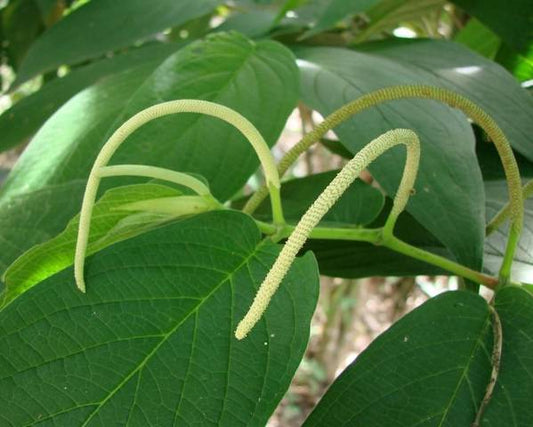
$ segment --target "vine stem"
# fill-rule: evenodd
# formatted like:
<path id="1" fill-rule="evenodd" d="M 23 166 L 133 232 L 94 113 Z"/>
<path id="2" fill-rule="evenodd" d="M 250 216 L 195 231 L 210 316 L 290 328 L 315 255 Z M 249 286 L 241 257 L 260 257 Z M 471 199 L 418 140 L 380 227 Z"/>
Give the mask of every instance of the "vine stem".
<path id="1" fill-rule="evenodd" d="M 403 85 L 384 88 L 364 95 L 352 102 L 347 104 L 334 112 L 318 125 L 293 147 L 282 159 L 278 168 L 281 177 L 300 155 L 329 131 L 353 115 L 382 103 L 394 100 L 409 98 L 419 98 L 439 101 L 462 111 L 482 128 L 493 142 L 498 152 L 505 172 L 508 188 L 510 217 L 512 223 L 499 275 L 501 284 L 506 284 L 510 282 L 510 274 L 513 258 L 522 228 L 523 214 L 522 192 L 520 177 L 517 164 L 509 142 L 496 122 L 482 109 L 469 99 L 447 89 L 421 85 Z M 269 192 L 266 187 L 261 187 L 248 201 L 242 211 L 252 214 Z"/>
<path id="2" fill-rule="evenodd" d="M 281 226 L 284 222 L 279 193 L 280 189 L 279 175 L 272 155 L 268 146 L 259 132 L 247 119 L 230 108 L 211 102 L 200 100 L 189 100 L 185 99 L 166 102 L 154 105 L 136 114 L 119 127 L 111 136 L 100 151 L 89 174 L 82 204 L 74 262 L 74 270 L 76 285 L 84 293 L 86 288 L 84 278 L 84 263 L 89 237 L 91 216 L 101 178 L 107 176 L 128 175 L 133 172 L 142 176 L 156 177 L 185 185 L 193 185 L 197 190 L 204 191 L 197 183 L 191 181 L 191 177 L 186 178 L 181 174 L 154 167 L 138 165 L 125 165 L 106 167 L 112 156 L 129 135 L 143 125 L 159 117 L 177 113 L 200 113 L 218 118 L 234 126 L 246 137 L 255 150 L 263 167 L 266 179 L 266 185 L 271 196 L 272 208 L 275 223 Z"/>
<path id="3" fill-rule="evenodd" d="M 385 243 L 392 238 L 392 229 L 399 214 L 404 210 L 415 181 L 420 157 L 420 144 L 417 136 L 413 131 L 405 129 L 397 129 L 385 133 L 368 144 L 350 160 L 319 196 L 306 212 L 293 230 L 275 262 L 260 287 L 247 313 L 238 325 L 235 334 L 237 339 L 243 339 L 258 321 L 266 309 L 273 295 L 286 275 L 296 256 L 311 233 L 313 229 L 352 183 L 369 164 L 386 151 L 399 144 L 405 144 L 407 151 L 407 158 L 402 178 L 396 194 L 390 216 L 381 234 L 381 238 Z"/>

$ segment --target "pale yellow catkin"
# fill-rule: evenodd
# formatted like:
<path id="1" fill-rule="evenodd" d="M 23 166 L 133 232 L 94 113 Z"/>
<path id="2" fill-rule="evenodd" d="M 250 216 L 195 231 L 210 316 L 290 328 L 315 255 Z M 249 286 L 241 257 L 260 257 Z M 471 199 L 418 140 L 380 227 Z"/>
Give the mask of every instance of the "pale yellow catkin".
<path id="1" fill-rule="evenodd" d="M 385 227 L 391 233 L 397 216 L 403 211 L 406 205 L 416 177 L 420 155 L 420 144 L 416 135 L 413 131 L 405 129 L 396 129 L 388 132 L 377 138 L 367 145 L 348 163 L 344 167 L 319 196 L 303 216 L 288 239 L 257 293 L 249 310 L 236 329 L 235 335 L 237 339 L 243 339 L 260 319 L 274 294 L 312 230 L 351 184 L 367 166 L 384 152 L 400 143 L 407 146 L 407 158 L 401 182 L 396 195 L 390 217 Z"/>
<path id="2" fill-rule="evenodd" d="M 247 119 L 235 111 L 222 105 L 207 101 L 183 99 L 161 103 L 147 108 L 136 114 L 128 120 L 113 133 L 100 151 L 94 163 L 88 178 L 81 209 L 74 263 L 74 274 L 77 287 L 84 293 L 86 288 L 84 277 L 84 263 L 89 236 L 92 211 L 95 201 L 101 177 L 123 174 L 124 170 L 120 171 L 120 166 L 106 167 L 112 156 L 129 135 L 143 125 L 157 118 L 177 113 L 198 113 L 215 117 L 227 122 L 239 130 L 248 140 L 256 152 L 263 167 L 267 184 L 271 191 L 272 199 L 279 200 L 279 175 L 272 155 L 268 146 L 259 132 Z M 190 181 L 175 174 L 170 178 L 186 186 Z M 139 171 L 148 173 L 146 168 L 139 165 L 129 165 L 137 167 Z M 153 170 L 159 168 L 149 167 Z"/>
<path id="3" fill-rule="evenodd" d="M 351 116 L 369 108 L 385 102 L 402 99 L 417 98 L 439 101 L 463 112 L 483 129 L 494 144 L 500 157 L 507 181 L 509 200 L 509 214 L 511 223 L 502 264 L 499 273 L 499 280 L 502 285 L 510 283 L 511 267 L 520 236 L 523 224 L 523 206 L 521 182 L 518 166 L 509 142 L 501 129 L 490 115 L 469 99 L 453 91 L 437 87 L 422 85 L 401 85 L 380 89 L 364 95 L 340 108 L 329 116 L 312 131 L 307 134 L 284 157 L 277 168 L 281 177 L 298 157 L 325 134 L 329 130 L 334 128 Z M 265 187 L 260 187 L 243 208 L 243 212 L 252 214 L 269 192 Z"/>
<path id="4" fill-rule="evenodd" d="M 517 164 L 509 142 L 504 134 L 493 118 L 477 105 L 466 97 L 447 89 L 423 85 L 398 85 L 377 90 L 364 95 L 338 109 L 302 138 L 282 159 L 277 168 L 281 177 L 295 161 L 298 157 L 330 130 L 334 128 L 350 117 L 367 109 L 389 101 L 413 98 L 427 99 L 441 102 L 462 111 L 483 129 L 494 144 L 500 157 L 506 176 L 508 184 L 510 205 L 510 214 L 514 229 L 518 235 L 522 229 L 523 212 L 521 204 L 521 182 Z M 252 214 L 269 192 L 267 188 L 263 186 L 252 196 L 244 207 L 243 211 Z"/>

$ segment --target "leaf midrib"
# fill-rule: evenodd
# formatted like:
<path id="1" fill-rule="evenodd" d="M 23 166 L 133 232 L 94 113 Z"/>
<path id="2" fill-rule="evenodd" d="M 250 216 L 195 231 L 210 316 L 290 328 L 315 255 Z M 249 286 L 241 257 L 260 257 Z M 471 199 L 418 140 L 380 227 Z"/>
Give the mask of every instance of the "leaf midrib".
<path id="1" fill-rule="evenodd" d="M 143 360 L 103 399 L 89 415 L 82 425 L 82 427 L 85 427 L 104 405 L 139 371 L 143 369 L 150 359 L 156 354 L 159 349 L 180 327 L 183 323 L 189 319 L 192 314 L 196 314 L 205 302 L 209 300 L 212 295 L 217 292 L 220 287 L 229 280 L 231 280 L 232 276 L 250 261 L 257 253 L 264 243 L 263 241 L 257 243 L 253 251 L 248 255 L 243 260 L 233 271 L 229 272 L 201 301 L 197 306 L 193 309 L 168 332 L 163 336 L 161 340 Z"/>
<path id="2" fill-rule="evenodd" d="M 467 372 L 469 372 L 471 364 L 473 363 L 475 353 L 478 351 L 479 347 L 484 346 L 482 341 L 486 333 L 487 329 L 491 325 L 490 318 L 490 314 L 487 312 L 485 321 L 480 334 L 477 339 L 474 345 L 470 354 L 466 365 L 454 391 L 447 405 L 440 421 L 438 427 L 442 427 L 453 404 L 457 398 L 458 393 L 460 388 L 467 377 Z M 473 403 L 477 412 L 477 402 L 473 402 Z"/>

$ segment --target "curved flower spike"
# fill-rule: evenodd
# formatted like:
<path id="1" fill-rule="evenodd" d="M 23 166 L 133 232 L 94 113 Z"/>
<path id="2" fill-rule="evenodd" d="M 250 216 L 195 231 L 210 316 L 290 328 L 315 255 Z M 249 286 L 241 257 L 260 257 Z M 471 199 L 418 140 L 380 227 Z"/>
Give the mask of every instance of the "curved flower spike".
<path id="1" fill-rule="evenodd" d="M 385 133 L 366 145 L 339 173 L 319 196 L 303 216 L 288 239 L 278 257 L 260 287 L 249 310 L 236 329 L 235 335 L 237 339 L 243 339 L 259 320 L 266 309 L 273 295 L 286 275 L 296 256 L 304 244 L 312 230 L 351 184 L 369 164 L 386 151 L 399 144 L 407 145 L 407 157 L 401 182 L 398 188 L 390 215 L 383 229 L 383 239 L 391 236 L 397 217 L 405 208 L 417 174 L 420 155 L 420 144 L 417 136 L 413 131 L 405 129 L 397 129 Z"/>
<path id="2" fill-rule="evenodd" d="M 284 223 L 279 194 L 280 183 L 276 166 L 268 146 L 259 132 L 247 119 L 230 108 L 211 102 L 200 100 L 189 100 L 185 99 L 166 102 L 152 106 L 136 114 L 116 130 L 104 145 L 97 157 L 89 175 L 81 209 L 74 264 L 74 269 L 76 284 L 81 291 L 85 293 L 84 270 L 84 262 L 89 235 L 91 215 L 101 177 L 128 175 L 146 176 L 170 181 L 187 186 L 200 195 L 213 199 L 205 185 L 200 181 L 189 175 L 152 166 L 132 165 L 106 166 L 114 153 L 129 135 L 144 124 L 159 117 L 177 113 L 199 113 L 219 118 L 237 128 L 248 140 L 255 150 L 263 167 L 266 179 L 266 183 L 270 192 L 275 222 Z"/>
<path id="3" fill-rule="evenodd" d="M 485 131 L 496 147 L 506 176 L 509 198 L 509 215 L 511 222 L 511 227 L 507 240 L 506 248 L 499 276 L 502 284 L 509 283 L 512 263 L 514 255 L 520 236 L 523 223 L 523 207 L 521 182 L 517 164 L 509 142 L 501 129 L 492 117 L 476 104 L 469 99 L 453 91 L 444 88 L 422 85 L 400 85 L 379 89 L 364 95 L 336 110 L 315 128 L 304 136 L 281 160 L 278 167 L 280 175 L 284 174 L 291 164 L 305 151 L 329 130 L 334 128 L 353 115 L 371 107 L 393 100 L 415 98 L 435 100 L 462 111 Z M 252 214 L 267 194 L 266 188 L 261 186 L 248 201 L 243 210 L 245 213 Z"/>

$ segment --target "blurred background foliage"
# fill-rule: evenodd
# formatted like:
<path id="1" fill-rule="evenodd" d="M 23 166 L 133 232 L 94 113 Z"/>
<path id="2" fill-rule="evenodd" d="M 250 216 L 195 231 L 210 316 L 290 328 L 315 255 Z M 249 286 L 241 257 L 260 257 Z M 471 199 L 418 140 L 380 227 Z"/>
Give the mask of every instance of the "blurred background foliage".
<path id="1" fill-rule="evenodd" d="M 294 48 L 309 46 L 348 47 L 363 50 L 372 48 L 374 42 L 399 43 L 406 39 L 424 38 L 454 41 L 506 68 L 526 89 L 533 85 L 533 19 L 530 1 L 419 0 L 157 0 L 0 0 L 0 152 L 0 181 L 4 178 L 32 136 L 51 115 L 77 93 L 107 77 L 150 63 L 158 64 L 179 47 L 209 34 L 225 31 L 237 31 L 253 39 L 274 39 Z M 401 278 L 346 279 L 323 277 L 319 305 L 313 321 L 311 340 L 307 353 L 289 391 L 270 422 L 272 426 L 300 425 L 328 384 L 380 333 L 404 314 L 440 292 L 462 286 L 456 279 L 442 276 L 420 276 Z M 291 176 L 296 177 L 337 169 L 352 155 L 332 137 L 309 151 L 292 169 Z M 320 119 L 320 115 L 301 102 L 289 120 L 274 154 L 279 157 Z M 248 191 L 257 186 L 262 177 L 257 173 L 248 183 Z M 373 177 L 368 173 L 362 178 L 372 185 Z M 478 131 L 475 138 L 482 140 L 485 136 Z M 526 170 L 532 164 L 522 158 Z M 402 58 L 407 64 L 415 58 Z"/>

